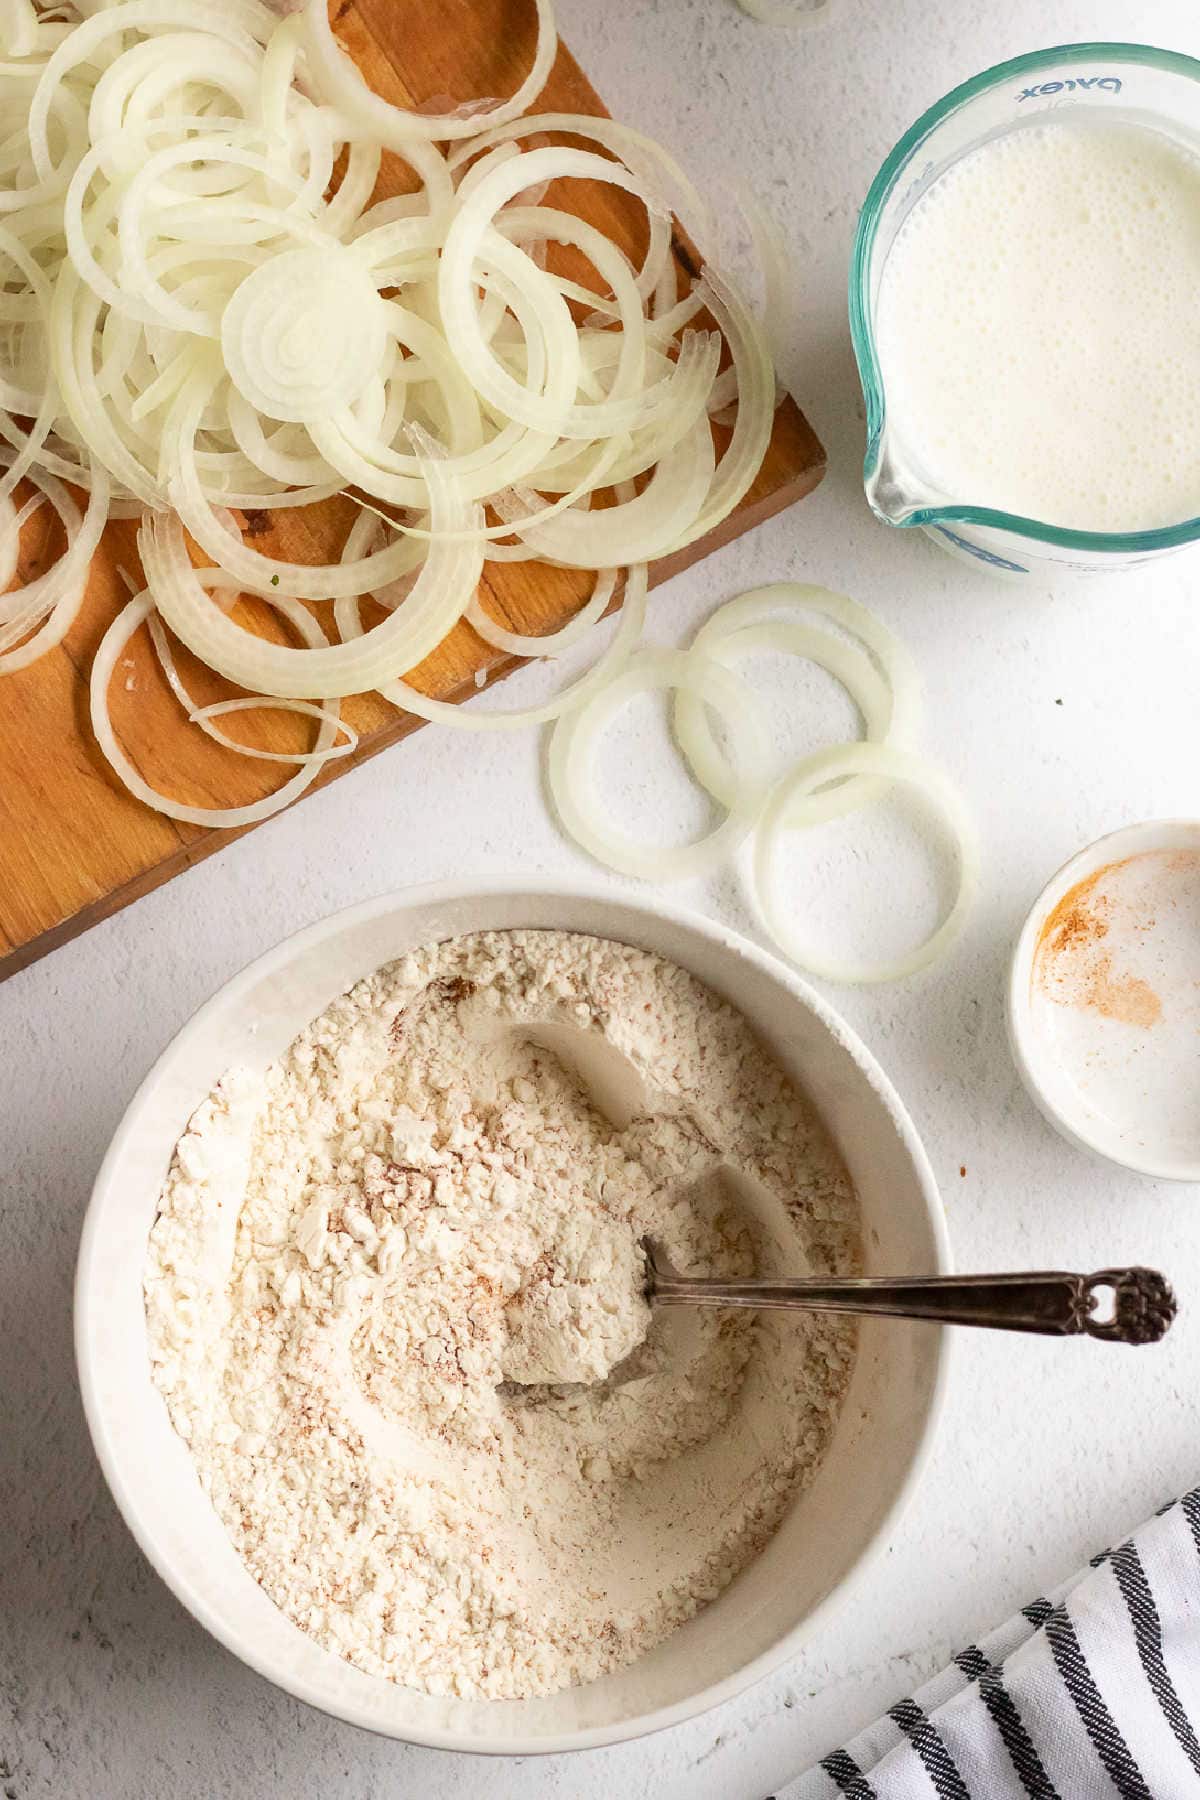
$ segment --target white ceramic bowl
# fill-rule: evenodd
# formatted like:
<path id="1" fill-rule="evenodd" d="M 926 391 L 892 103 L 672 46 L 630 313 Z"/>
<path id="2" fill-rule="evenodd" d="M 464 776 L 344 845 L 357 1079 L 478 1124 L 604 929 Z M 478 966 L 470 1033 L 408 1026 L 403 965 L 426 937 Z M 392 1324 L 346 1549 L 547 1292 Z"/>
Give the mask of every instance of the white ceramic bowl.
<path id="1" fill-rule="evenodd" d="M 820 1472 L 762 1554 L 717 1601 L 636 1664 L 586 1686 L 536 1700 L 497 1702 L 434 1698 L 366 1674 L 311 1642 L 265 1595 L 237 1559 L 149 1375 L 141 1284 L 146 1242 L 172 1149 L 194 1108 L 229 1064 L 265 1066 L 336 996 L 373 969 L 417 945 L 481 929 L 556 927 L 618 939 L 671 958 L 739 1007 L 812 1097 L 840 1146 L 862 1202 L 868 1272 L 935 1273 L 949 1268 L 945 1225 L 933 1176 L 910 1119 L 870 1055 L 822 1001 L 775 960 L 713 923 L 595 889 L 486 882 L 465 890 L 439 885 L 381 898 L 332 917 L 286 941 L 238 975 L 190 1021 L 152 1070 L 128 1109 L 99 1173 L 83 1234 L 76 1284 L 76 1344 L 83 1401 L 101 1466 L 130 1528 L 158 1573 L 207 1630 L 257 1671 L 301 1699 L 352 1723 L 416 1743 L 464 1751 L 521 1754 L 598 1746 L 668 1726 L 728 1698 L 820 1636 L 826 1608 L 841 1602 L 891 1536 L 925 1461 L 943 1386 L 944 1338 L 936 1327 L 879 1320 L 867 1323 L 842 1419 Z"/>
<path id="2" fill-rule="evenodd" d="M 1035 902 L 1017 940 L 1010 971 L 1007 1016 L 1013 1058 L 1030 1096 L 1051 1125 L 1072 1144 L 1106 1160 L 1156 1179 L 1200 1182 L 1200 1078 L 1195 1049 L 1200 1017 L 1200 820 L 1147 821 L 1122 828 L 1087 846 L 1057 871 Z M 1064 903 L 1071 908 L 1083 883 L 1085 920 L 1097 921 L 1102 935 L 1073 952 L 1070 979 L 1047 986 L 1038 957 Z M 1132 869 L 1136 862 L 1146 873 L 1131 884 L 1138 905 L 1116 904 L 1110 871 Z M 1120 1005 L 1122 993 L 1149 1000 L 1151 1015 Z"/>

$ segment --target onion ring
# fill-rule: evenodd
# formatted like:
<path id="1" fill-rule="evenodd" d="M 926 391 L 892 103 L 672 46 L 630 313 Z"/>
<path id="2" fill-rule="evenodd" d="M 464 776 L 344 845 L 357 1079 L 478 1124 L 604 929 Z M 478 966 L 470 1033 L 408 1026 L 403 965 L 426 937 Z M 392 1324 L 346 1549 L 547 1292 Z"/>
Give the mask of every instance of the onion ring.
<path id="1" fill-rule="evenodd" d="M 749 688 L 722 666 L 698 653 L 645 649 L 593 699 L 558 722 L 551 737 L 548 762 L 549 785 L 558 815 L 568 835 L 600 862 L 621 873 L 667 882 L 702 874 L 736 849 L 751 831 L 762 800 L 767 747 Z M 594 755 L 600 735 L 625 704 L 636 695 L 686 687 L 723 716 L 730 727 L 742 766 L 740 787 L 724 819 L 702 838 L 681 846 L 649 848 L 604 826 L 592 788 Z"/>
<path id="2" fill-rule="evenodd" d="M 788 959 L 815 976 L 837 983 L 866 985 L 905 979 L 930 965 L 946 951 L 963 930 L 979 885 L 979 862 L 974 827 L 958 793 L 938 767 L 912 751 L 875 743 L 857 743 L 825 749 L 804 760 L 781 780 L 766 802 L 758 827 L 754 865 L 756 898 L 768 931 Z M 793 927 L 794 907 L 786 910 L 777 903 L 773 860 L 780 833 L 817 822 L 817 811 L 806 812 L 827 784 L 844 776 L 871 775 L 915 788 L 932 805 L 958 849 L 958 884 L 951 906 L 936 928 L 922 943 L 898 957 L 883 962 L 845 962 L 822 956 L 805 943 Z"/>
<path id="3" fill-rule="evenodd" d="M 108 691 L 116 664 L 134 633 L 152 614 L 155 599 L 148 589 L 130 599 L 108 628 L 93 661 L 90 679 L 90 712 L 93 731 L 101 751 L 125 787 L 144 804 L 182 822 L 224 829 L 236 829 L 255 824 L 283 809 L 307 789 L 320 772 L 324 757 L 316 756 L 272 794 L 245 806 L 232 808 L 193 807 L 160 794 L 146 782 L 118 744 L 108 708 Z M 314 751 L 328 751 L 338 731 L 336 707 L 324 712 Z M 327 641 L 317 622 L 306 614 L 310 630 L 303 632 L 312 647 Z"/>
<path id="4" fill-rule="evenodd" d="M 725 604 L 705 622 L 693 639 L 693 647 L 721 660 L 761 649 L 777 649 L 816 662 L 843 685 L 863 716 L 866 741 L 908 743 L 915 734 L 919 704 L 917 674 L 908 651 L 868 609 L 847 597 L 816 586 L 786 582 L 756 588 Z M 719 800 L 726 801 L 730 788 L 729 771 L 703 711 L 685 692 L 676 697 L 673 721 L 676 739 L 701 783 Z M 865 776 L 835 784 L 804 802 L 804 815 L 810 822 L 837 817 L 878 797 L 879 784 Z M 817 613 L 850 631 L 876 657 L 884 679 L 854 645 L 798 620 L 771 620 L 770 610 L 782 604 Z"/>

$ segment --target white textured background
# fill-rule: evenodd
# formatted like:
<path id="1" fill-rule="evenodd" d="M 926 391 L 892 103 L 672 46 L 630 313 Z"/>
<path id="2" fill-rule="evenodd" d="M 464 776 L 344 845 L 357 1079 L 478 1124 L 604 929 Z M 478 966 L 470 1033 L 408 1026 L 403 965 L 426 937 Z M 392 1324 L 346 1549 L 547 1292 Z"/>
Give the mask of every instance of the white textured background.
<path id="1" fill-rule="evenodd" d="M 1155 1261 L 1175 1275 L 1186 1311 L 1159 1352 L 962 1335 L 945 1431 L 925 1488 L 865 1599 L 826 1628 L 791 1667 L 719 1712 L 650 1741 L 570 1759 L 490 1763 L 381 1742 L 305 1709 L 269 1687 L 206 1637 L 147 1570 L 100 1483 L 76 1396 L 70 1341 L 70 1276 L 90 1180 L 126 1100 L 161 1047 L 217 984 L 284 934 L 347 902 L 416 880 L 487 871 L 572 871 L 584 863 L 558 839 L 541 803 L 537 743 L 421 734 L 0 988 L 0 1168 L 0 1794 L 7 1800 L 149 1800 L 496 1796 L 756 1800 L 927 1675 L 946 1656 L 1200 1475 L 1200 1342 L 1197 1195 L 1088 1164 L 1047 1131 L 1018 1087 L 1002 1038 L 1001 997 L 1006 948 L 1037 888 L 1063 858 L 1101 831 L 1143 816 L 1195 813 L 1200 640 L 1195 562 L 1062 594 L 990 584 L 918 539 L 874 524 L 858 488 L 863 426 L 844 317 L 844 274 L 856 209 L 883 154 L 921 109 L 956 82 L 1002 57 L 1057 40 L 1135 37 L 1200 54 L 1194 0 L 1004 0 L 842 0 L 827 27 L 795 38 L 751 24 L 726 0 L 562 0 L 563 31 L 617 114 L 663 137 L 704 182 L 735 175 L 752 182 L 786 223 L 801 253 L 800 326 L 788 375 L 830 452 L 829 477 L 813 499 L 655 597 L 654 635 L 675 641 L 719 600 L 755 580 L 795 575 L 847 589 L 877 609 L 910 643 L 926 678 L 929 741 L 965 787 L 980 820 L 986 859 L 985 893 L 967 940 L 947 967 L 903 988 L 833 993 L 908 1100 L 942 1181 L 960 1268 Z M 815 912 L 842 905 L 850 876 L 870 896 L 870 841 L 849 838 L 809 861 L 801 900 Z M 644 818 L 680 792 L 650 718 L 631 720 L 626 792 Z M 734 879 L 678 895 L 737 924 L 747 920 Z M 899 834 L 902 880 L 919 908 L 928 876 Z"/>

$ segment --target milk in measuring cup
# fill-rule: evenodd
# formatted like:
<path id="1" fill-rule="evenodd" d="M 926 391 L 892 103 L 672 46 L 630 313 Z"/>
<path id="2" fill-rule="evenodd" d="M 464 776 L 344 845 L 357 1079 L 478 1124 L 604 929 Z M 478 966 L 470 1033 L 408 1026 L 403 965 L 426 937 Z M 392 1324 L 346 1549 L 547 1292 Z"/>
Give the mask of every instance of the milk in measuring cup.
<path id="1" fill-rule="evenodd" d="M 1200 517 L 1200 157 L 1159 131 L 1136 123 L 1077 117 L 1015 129 L 974 149 L 933 182 L 902 223 L 883 268 L 876 313 L 877 350 L 887 401 L 889 437 L 915 474 L 950 502 L 996 508 L 1054 526 L 1105 532 L 1144 531 Z"/>

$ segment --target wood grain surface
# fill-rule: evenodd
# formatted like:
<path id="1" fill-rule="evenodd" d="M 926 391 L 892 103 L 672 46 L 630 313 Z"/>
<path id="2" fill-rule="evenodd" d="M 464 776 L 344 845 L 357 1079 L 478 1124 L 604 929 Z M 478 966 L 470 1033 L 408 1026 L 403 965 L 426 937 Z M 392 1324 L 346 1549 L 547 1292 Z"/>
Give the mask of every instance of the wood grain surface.
<path id="1" fill-rule="evenodd" d="M 144 894 L 239 834 L 171 821 L 134 800 L 111 775 L 91 736 L 86 678 L 99 639 L 128 592 L 125 575 L 139 580 L 135 521 L 110 523 L 94 564 L 84 609 L 62 647 L 15 675 L 0 678 L 0 979 Z M 440 107 L 480 96 L 503 96 L 517 87 L 533 53 L 533 9 L 528 0 L 343 0 L 332 12 L 340 38 L 375 89 L 407 105 Z M 287 768 L 222 751 L 189 723 L 169 692 L 144 631 L 135 636 L 111 686 L 112 713 L 122 741 L 148 781 L 192 805 L 244 805 L 287 778 Z M 770 451 L 753 488 L 737 512 L 709 537 L 653 567 L 654 585 L 808 493 L 824 474 L 824 452 L 801 412 L 789 398 L 779 409 Z M 512 630 L 533 634 L 561 627 L 590 590 L 591 576 L 534 563 L 497 563 L 489 566 L 481 598 L 489 611 Z M 335 559 L 356 507 L 339 497 L 303 514 L 266 512 L 244 515 L 244 528 L 264 553 L 294 560 Z M 489 684 L 515 666 L 462 624 L 416 672 L 414 682 L 429 694 L 456 700 L 476 693 L 480 673 Z M 643 242 L 644 214 L 629 196 L 606 184 L 572 182 L 550 198 L 597 223 L 636 255 Z M 343 712 L 361 736 L 356 753 L 327 765 L 315 787 L 401 738 L 421 722 L 369 694 L 346 701 Z M 539 110 L 603 113 L 599 99 L 566 49 L 562 47 Z M 222 721 L 246 741 L 278 750 L 304 746 L 312 724 L 281 713 L 264 712 Z M 26 526 L 17 581 L 30 580 L 61 547 L 46 507 Z M 197 697 L 208 701 L 236 692 L 181 651 L 179 669 Z M 407 186 L 405 165 L 386 158 L 379 195 Z M 690 274 L 694 260 L 689 245 L 677 238 L 677 256 Z"/>

